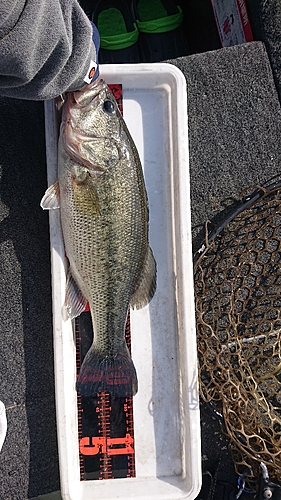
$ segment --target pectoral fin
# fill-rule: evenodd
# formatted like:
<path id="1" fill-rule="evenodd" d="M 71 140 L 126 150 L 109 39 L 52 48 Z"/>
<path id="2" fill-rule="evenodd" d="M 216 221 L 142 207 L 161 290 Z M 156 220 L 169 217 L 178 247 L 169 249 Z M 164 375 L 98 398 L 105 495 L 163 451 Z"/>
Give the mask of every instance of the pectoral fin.
<path id="1" fill-rule="evenodd" d="M 48 187 L 41 201 L 40 206 L 45 210 L 49 210 L 56 209 L 60 208 L 60 190 L 59 183 L 57 180 L 55 183 Z"/>
<path id="2" fill-rule="evenodd" d="M 156 288 L 156 264 L 151 248 L 148 246 L 146 257 L 144 263 L 142 272 L 136 288 L 131 298 L 130 304 L 132 308 L 140 309 L 149 303 L 153 296 L 155 292 Z"/>
<path id="3" fill-rule="evenodd" d="M 63 318 L 66 322 L 67 319 L 72 319 L 80 315 L 84 310 L 87 304 L 87 301 L 82 294 L 75 281 L 70 271 L 69 271 L 67 276 L 66 289 L 65 300 L 62 311 Z"/>
<path id="4" fill-rule="evenodd" d="M 96 217 L 100 215 L 100 204 L 98 194 L 93 182 L 88 172 L 85 175 L 82 181 L 74 177 L 73 182 L 73 186 L 74 202 L 77 209 L 81 214 L 91 217 Z"/>

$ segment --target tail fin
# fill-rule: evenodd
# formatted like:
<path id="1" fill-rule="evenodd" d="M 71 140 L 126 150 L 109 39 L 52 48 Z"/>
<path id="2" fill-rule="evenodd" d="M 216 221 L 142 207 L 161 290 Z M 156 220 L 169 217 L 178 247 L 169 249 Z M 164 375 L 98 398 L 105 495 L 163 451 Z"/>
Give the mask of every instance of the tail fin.
<path id="1" fill-rule="evenodd" d="M 93 397 L 97 394 L 103 391 L 107 391 L 119 397 L 129 397 L 135 395 L 138 389 L 138 382 L 135 368 L 127 347 L 113 355 L 106 356 L 92 346 L 87 353 L 81 367 L 76 386 L 77 391 L 81 396 L 88 397 Z"/>

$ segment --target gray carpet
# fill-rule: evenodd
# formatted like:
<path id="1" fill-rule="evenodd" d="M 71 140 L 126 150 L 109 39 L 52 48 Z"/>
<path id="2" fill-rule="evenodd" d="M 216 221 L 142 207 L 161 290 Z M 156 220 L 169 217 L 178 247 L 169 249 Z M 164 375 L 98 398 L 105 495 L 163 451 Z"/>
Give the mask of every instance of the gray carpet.
<path id="1" fill-rule="evenodd" d="M 52 321 L 48 219 L 38 204 L 46 187 L 46 177 L 43 104 L 39 103 L 2 99 L 0 101 L 0 170 L 1 174 L 0 197 L 0 324 L 1 346 L 0 369 L 0 396 L 7 408 L 8 432 L 0 457 L 0 498 L 9 500 L 31 498 L 44 493 L 59 489 L 59 482 L 54 401 L 54 385 L 52 339 Z"/>
<path id="2" fill-rule="evenodd" d="M 195 249 L 204 236 L 200 228 L 207 218 L 217 222 L 233 202 L 232 198 L 237 198 L 242 190 L 251 185 L 261 185 L 278 175 L 281 156 L 279 137 L 281 132 L 281 110 L 270 64 L 264 44 L 259 41 L 180 58 L 170 61 L 184 73 L 187 81 L 188 106 L 189 144 L 191 183 L 192 218 L 194 232 L 194 245 Z"/>

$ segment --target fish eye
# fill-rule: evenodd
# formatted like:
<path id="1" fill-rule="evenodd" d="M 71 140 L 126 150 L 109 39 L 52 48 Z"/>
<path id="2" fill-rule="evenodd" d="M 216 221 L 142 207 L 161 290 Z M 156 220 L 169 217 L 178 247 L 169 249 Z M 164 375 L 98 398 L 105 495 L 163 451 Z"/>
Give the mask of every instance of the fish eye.
<path id="1" fill-rule="evenodd" d="M 114 104 L 110 100 L 106 100 L 103 105 L 103 107 L 104 111 L 105 111 L 110 114 L 114 112 L 115 110 Z"/>

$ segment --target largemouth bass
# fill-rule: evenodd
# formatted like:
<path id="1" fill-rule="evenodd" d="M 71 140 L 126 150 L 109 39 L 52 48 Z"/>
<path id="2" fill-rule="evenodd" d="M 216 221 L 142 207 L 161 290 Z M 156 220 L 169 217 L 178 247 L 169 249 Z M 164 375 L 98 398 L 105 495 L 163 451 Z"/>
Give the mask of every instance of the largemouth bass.
<path id="1" fill-rule="evenodd" d="M 41 202 L 42 209 L 60 208 L 61 223 L 66 254 L 69 261 L 65 302 L 63 312 L 65 318 L 74 318 L 83 311 L 87 302 L 90 306 L 94 333 L 93 343 L 84 359 L 77 382 L 77 391 L 83 396 L 92 396 L 105 390 L 120 397 L 135 395 L 138 388 L 136 371 L 125 341 L 125 327 L 129 305 L 134 308 L 142 308 L 152 299 L 156 286 L 156 263 L 148 241 L 148 202 L 140 159 L 136 147 L 121 115 L 114 97 L 104 81 L 100 79 L 78 91 L 67 93 L 63 108 L 58 151 L 58 181 L 48 188 Z"/>

